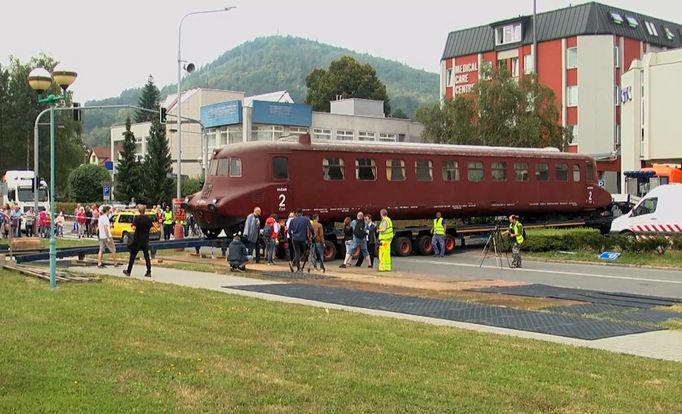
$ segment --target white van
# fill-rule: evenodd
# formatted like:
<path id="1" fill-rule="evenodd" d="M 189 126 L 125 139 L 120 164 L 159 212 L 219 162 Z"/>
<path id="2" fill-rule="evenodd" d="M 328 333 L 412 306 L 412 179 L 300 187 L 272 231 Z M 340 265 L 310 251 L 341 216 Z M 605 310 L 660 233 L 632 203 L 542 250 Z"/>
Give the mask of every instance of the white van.
<path id="1" fill-rule="evenodd" d="M 630 233 L 639 234 L 666 235 L 682 235 L 682 184 L 670 184 L 656 187 L 646 194 L 630 212 L 613 220 L 611 224 L 610 232 L 617 234 L 626 234 Z"/>

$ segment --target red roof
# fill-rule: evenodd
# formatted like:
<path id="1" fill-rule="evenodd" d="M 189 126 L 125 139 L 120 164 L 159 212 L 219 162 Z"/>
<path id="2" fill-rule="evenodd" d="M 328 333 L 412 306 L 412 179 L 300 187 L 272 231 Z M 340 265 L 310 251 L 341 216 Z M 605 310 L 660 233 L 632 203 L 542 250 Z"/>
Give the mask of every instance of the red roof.
<path id="1" fill-rule="evenodd" d="M 99 160 L 101 162 L 108 160 L 111 158 L 111 148 L 109 147 L 103 146 L 101 147 L 93 147 L 92 150 Z"/>

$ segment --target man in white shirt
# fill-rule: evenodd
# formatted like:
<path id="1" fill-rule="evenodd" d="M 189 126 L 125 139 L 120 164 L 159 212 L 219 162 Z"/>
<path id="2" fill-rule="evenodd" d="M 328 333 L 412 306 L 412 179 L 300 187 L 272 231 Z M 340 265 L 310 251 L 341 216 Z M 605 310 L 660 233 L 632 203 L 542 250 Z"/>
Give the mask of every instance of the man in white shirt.
<path id="1" fill-rule="evenodd" d="M 116 251 L 111 232 L 110 217 L 110 213 L 111 207 L 107 205 L 102 207 L 102 211 L 99 217 L 98 222 L 99 244 L 98 263 L 98 267 L 101 268 L 105 267 L 102 262 L 102 258 L 106 247 L 112 255 L 115 267 L 119 266 L 116 256 Z"/>

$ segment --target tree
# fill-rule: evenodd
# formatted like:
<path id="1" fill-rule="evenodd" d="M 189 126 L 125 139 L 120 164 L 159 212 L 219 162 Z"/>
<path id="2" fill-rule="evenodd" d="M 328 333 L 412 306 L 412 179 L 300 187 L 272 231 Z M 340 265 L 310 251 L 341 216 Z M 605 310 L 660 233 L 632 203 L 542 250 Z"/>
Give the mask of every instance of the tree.
<path id="1" fill-rule="evenodd" d="M 134 133 L 131 130 L 131 120 L 129 116 L 126 120 L 123 144 L 122 148 L 116 169 L 115 195 L 118 200 L 127 202 L 134 198 L 139 198 L 143 187 L 141 165 L 137 158 L 136 151 L 136 145 Z"/>
<path id="2" fill-rule="evenodd" d="M 391 114 L 391 117 L 401 119 L 408 119 L 409 117 L 403 110 L 399 108 L 400 109 L 393 110 Z"/>
<path id="3" fill-rule="evenodd" d="M 192 195 L 202 190 L 202 182 L 200 178 L 189 178 L 182 181 L 182 195 L 183 197 L 187 196 Z"/>
<path id="4" fill-rule="evenodd" d="M 150 74 L 147 82 L 142 90 L 137 106 L 152 110 L 158 110 L 160 97 L 160 92 L 154 83 L 152 74 Z M 135 114 L 135 122 L 137 123 L 149 121 L 158 116 L 153 113 L 141 110 L 137 110 Z"/>
<path id="5" fill-rule="evenodd" d="M 328 70 L 317 68 L 310 72 L 306 79 L 307 94 L 305 102 L 313 106 L 313 110 L 328 112 L 330 108 L 330 102 L 338 97 L 347 98 L 364 98 L 384 101 L 384 112 L 390 115 L 391 109 L 385 84 L 379 80 L 373 67 L 368 64 L 361 64 L 350 56 L 343 56 L 339 59 L 332 61 Z"/>
<path id="6" fill-rule="evenodd" d="M 559 125 L 560 113 L 554 93 L 551 89 L 537 82 L 534 76 L 524 76 L 516 81 L 506 69 L 481 77 L 469 94 L 458 95 L 455 99 L 447 99 L 440 105 L 421 107 L 417 112 L 417 119 L 425 125 L 422 136 L 426 141 L 445 143 L 520 147 L 556 147 L 563 150 L 570 139 L 570 133 Z"/>
<path id="7" fill-rule="evenodd" d="M 144 162 L 144 198 L 147 204 L 159 204 L 163 202 L 170 202 L 173 195 L 173 180 L 168 177 L 172 172 L 171 158 L 169 144 L 166 135 L 166 131 L 165 126 L 161 125 L 158 117 L 154 117 L 151 121 L 150 134 L 147 145 L 147 151 Z"/>
<path id="8" fill-rule="evenodd" d="M 103 183 L 110 180 L 110 175 L 108 171 L 101 166 L 92 164 L 83 164 L 71 172 L 68 177 L 68 186 L 70 199 L 74 201 L 87 203 L 101 201 L 103 197 Z"/>

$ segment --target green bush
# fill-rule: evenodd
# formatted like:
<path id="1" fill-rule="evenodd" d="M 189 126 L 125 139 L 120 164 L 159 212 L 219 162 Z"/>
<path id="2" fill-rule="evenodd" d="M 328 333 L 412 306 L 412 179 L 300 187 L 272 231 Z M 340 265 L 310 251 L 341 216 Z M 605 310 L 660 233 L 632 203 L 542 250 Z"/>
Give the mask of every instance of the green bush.
<path id="1" fill-rule="evenodd" d="M 100 166 L 91 164 L 84 164 L 73 170 L 68 178 L 68 186 L 71 200 L 82 202 L 101 202 L 103 195 L 102 190 L 102 186 L 104 182 L 111 180 L 111 176 L 107 170 Z"/>
<path id="2" fill-rule="evenodd" d="M 72 215 L 77 203 L 73 202 L 55 202 L 55 214 L 62 212 L 66 215 Z"/>
<path id="3" fill-rule="evenodd" d="M 671 248 L 674 250 L 682 250 L 682 237 L 675 237 L 677 238 L 673 238 L 671 244 Z"/>

